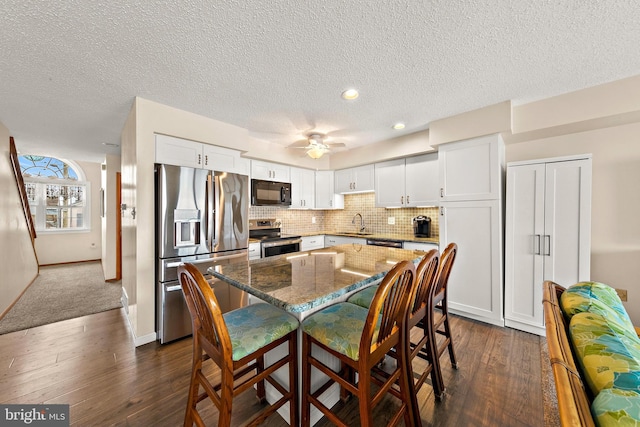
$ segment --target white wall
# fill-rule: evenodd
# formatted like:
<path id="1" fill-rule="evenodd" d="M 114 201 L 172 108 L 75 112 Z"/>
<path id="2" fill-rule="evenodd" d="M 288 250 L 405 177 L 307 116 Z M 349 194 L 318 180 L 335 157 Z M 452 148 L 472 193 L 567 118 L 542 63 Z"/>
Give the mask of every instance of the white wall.
<path id="1" fill-rule="evenodd" d="M 83 170 L 90 185 L 91 199 L 91 229 L 87 231 L 82 231 L 67 233 L 39 233 L 36 242 L 36 251 L 40 265 L 44 265 L 102 259 L 102 254 L 100 204 L 101 167 L 99 163 L 75 161 Z"/>
<path id="2" fill-rule="evenodd" d="M 112 280 L 116 278 L 117 272 L 117 234 L 116 221 L 117 217 L 121 215 L 120 208 L 117 203 L 117 175 L 120 171 L 120 165 L 121 161 L 120 156 L 107 155 L 102 166 L 101 181 L 101 188 L 104 189 L 104 215 L 101 220 L 102 260 L 103 273 L 106 280 Z"/>
<path id="3" fill-rule="evenodd" d="M 36 277 L 38 273 L 38 261 L 32 245 L 29 232 L 23 211 L 16 182 L 11 165 L 9 153 L 9 130 L 0 122 L 0 188 L 2 188 L 2 195 L 0 199 L 0 318 Z"/>

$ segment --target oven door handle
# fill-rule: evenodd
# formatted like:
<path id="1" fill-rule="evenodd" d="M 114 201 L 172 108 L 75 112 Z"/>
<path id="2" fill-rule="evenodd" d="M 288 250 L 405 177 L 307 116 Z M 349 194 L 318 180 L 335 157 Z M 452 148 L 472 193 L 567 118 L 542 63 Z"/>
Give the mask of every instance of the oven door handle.
<path id="1" fill-rule="evenodd" d="M 290 239 L 286 240 L 280 240 L 272 242 L 263 242 L 262 245 L 265 248 L 280 246 L 282 246 L 292 244 L 297 244 L 302 242 L 302 239 Z"/>

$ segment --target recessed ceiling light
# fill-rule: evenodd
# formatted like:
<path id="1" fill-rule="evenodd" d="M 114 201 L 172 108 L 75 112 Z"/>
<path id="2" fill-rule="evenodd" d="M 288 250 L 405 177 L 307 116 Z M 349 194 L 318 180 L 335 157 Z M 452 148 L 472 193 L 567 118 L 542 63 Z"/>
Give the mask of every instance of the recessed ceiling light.
<path id="1" fill-rule="evenodd" d="M 400 122 L 396 123 L 391 127 L 396 130 L 401 130 L 405 128 L 405 124 Z"/>
<path id="2" fill-rule="evenodd" d="M 342 92 L 341 97 L 346 100 L 355 100 L 359 95 L 358 91 L 355 89 L 349 89 Z"/>
<path id="3" fill-rule="evenodd" d="M 118 147 L 119 145 L 120 144 L 114 143 L 103 142 L 102 145 L 109 147 Z"/>

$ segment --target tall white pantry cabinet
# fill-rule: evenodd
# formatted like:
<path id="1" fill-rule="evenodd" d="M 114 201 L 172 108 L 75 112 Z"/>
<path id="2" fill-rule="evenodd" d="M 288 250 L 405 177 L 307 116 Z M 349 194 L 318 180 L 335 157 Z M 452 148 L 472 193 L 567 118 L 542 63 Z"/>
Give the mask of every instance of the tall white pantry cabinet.
<path id="1" fill-rule="evenodd" d="M 458 246 L 458 252 L 448 283 L 448 298 L 449 310 L 453 313 L 499 326 L 504 326 L 503 303 L 503 250 L 502 203 L 504 192 L 504 144 L 499 133 L 466 140 L 443 144 L 438 147 L 440 194 L 440 248 L 442 252 L 448 243 L 455 242 Z"/>
<path id="2" fill-rule="evenodd" d="M 542 300 L 542 285 L 544 280 L 552 280 L 564 286 L 590 279 L 591 190 L 592 182 L 592 163 L 591 154 L 586 155 L 519 162 L 510 162 L 507 167 L 507 181 L 505 238 L 505 325 L 517 329 L 540 335 L 545 335 Z"/>

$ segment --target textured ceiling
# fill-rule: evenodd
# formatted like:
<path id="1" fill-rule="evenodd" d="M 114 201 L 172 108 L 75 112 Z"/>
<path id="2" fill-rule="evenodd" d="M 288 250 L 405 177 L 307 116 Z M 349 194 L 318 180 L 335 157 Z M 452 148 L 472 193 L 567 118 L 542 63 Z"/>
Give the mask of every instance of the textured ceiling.
<path id="1" fill-rule="evenodd" d="M 53 1 L 2 0 L 0 8 L 0 121 L 9 128 L 21 151 L 91 161 L 102 161 L 105 153 L 118 153 L 102 143 L 118 143 L 124 121 L 136 96 L 247 128 L 252 136 L 287 144 L 300 139 L 302 133 L 311 129 L 329 133 L 350 148 L 425 129 L 431 121 L 506 100 L 519 104 L 640 74 L 640 3 L 635 0 L 603 1 L 505 1 L 407 1 L 193 0 L 96 2 L 81 0 Z M 346 102 L 338 95 L 352 86 L 362 94 L 356 101 Z M 406 122 L 406 129 L 400 132 L 390 129 L 394 121 Z"/>

